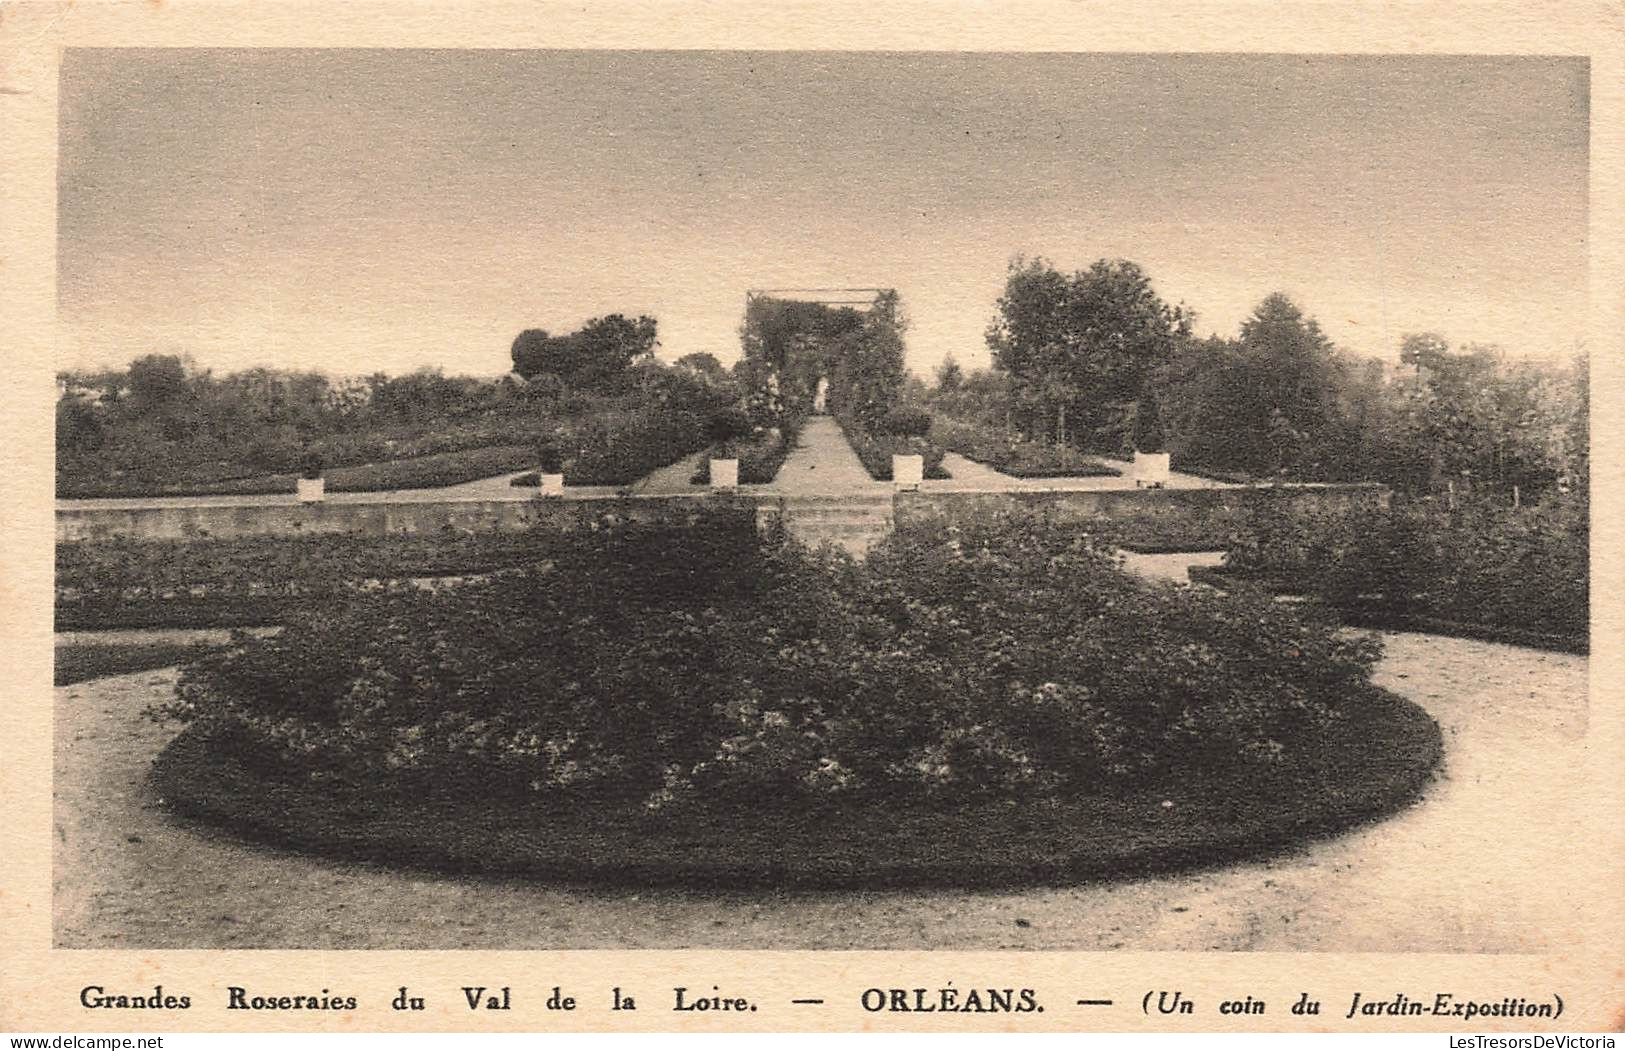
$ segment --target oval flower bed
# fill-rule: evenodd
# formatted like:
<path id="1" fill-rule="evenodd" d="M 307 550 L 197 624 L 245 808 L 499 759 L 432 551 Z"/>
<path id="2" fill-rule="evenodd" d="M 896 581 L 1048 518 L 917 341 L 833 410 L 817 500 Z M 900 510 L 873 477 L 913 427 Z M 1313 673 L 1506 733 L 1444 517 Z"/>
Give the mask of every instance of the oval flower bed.
<path id="1" fill-rule="evenodd" d="M 738 531 L 620 526 L 570 535 L 548 563 L 439 592 L 378 591 L 312 611 L 274 638 L 250 639 L 188 667 L 165 714 L 190 724 L 155 764 L 156 789 L 176 810 L 279 845 L 398 864 L 637 884 L 837 886 L 940 882 L 974 885 L 1073 880 L 1215 861 L 1348 826 L 1411 800 L 1439 759 L 1439 730 L 1420 709 L 1368 683 L 1377 645 L 1261 599 L 1150 584 L 1120 572 L 1112 556 L 1038 515 L 1014 512 L 971 523 L 925 522 L 884 541 L 864 562 Z"/>

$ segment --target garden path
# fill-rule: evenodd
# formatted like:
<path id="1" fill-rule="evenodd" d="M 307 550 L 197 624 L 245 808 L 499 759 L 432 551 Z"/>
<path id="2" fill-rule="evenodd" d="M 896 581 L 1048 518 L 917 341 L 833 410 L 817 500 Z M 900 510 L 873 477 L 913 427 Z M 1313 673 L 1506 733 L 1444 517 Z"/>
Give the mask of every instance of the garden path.
<path id="1" fill-rule="evenodd" d="M 1551 953 L 1567 951 L 1586 928 L 1585 893 L 1575 892 L 1585 844 L 1611 843 L 1608 810 L 1576 797 L 1583 780 L 1563 775 L 1586 761 L 1587 659 L 1484 642 L 1390 633 L 1376 681 L 1424 706 L 1444 727 L 1447 765 L 1416 806 L 1383 820 L 1269 859 L 1183 874 L 1079 886 L 980 892 L 948 890 L 800 893 L 603 889 L 452 877 L 325 861 L 255 846 L 170 819 L 143 786 L 148 765 L 175 730 L 145 720 L 141 710 L 170 696 L 173 669 L 103 679 L 55 690 L 55 943 L 60 948 L 635 948 L 1200 950 Z"/>
<path id="2" fill-rule="evenodd" d="M 234 630 L 242 630 L 251 635 L 267 635 L 282 630 L 277 627 L 250 627 L 241 629 L 219 628 L 147 628 L 55 632 L 55 645 L 60 646 L 126 645 L 171 643 L 176 644 L 208 643 L 221 644 L 228 643 Z"/>
<path id="3" fill-rule="evenodd" d="M 475 499 L 484 500 L 512 499 L 516 494 L 527 496 L 532 495 L 529 490 L 511 486 L 512 479 L 530 472 L 534 468 L 523 471 L 512 472 L 431 490 L 441 492 L 449 500 Z M 395 493 L 420 492 L 424 490 L 400 490 Z M 334 493 L 329 499 L 349 494 Z"/>
<path id="4" fill-rule="evenodd" d="M 651 495 L 682 494 L 692 495 L 703 492 L 704 488 L 693 485 L 689 480 L 700 466 L 702 460 L 710 454 L 708 449 L 684 457 L 672 464 L 655 470 L 634 484 L 630 489 L 635 493 Z"/>
<path id="5" fill-rule="evenodd" d="M 1124 560 L 1124 569 L 1153 579 L 1174 581 L 1178 583 L 1190 583 L 1189 569 L 1196 566 L 1215 567 L 1223 564 L 1225 552 L 1221 551 L 1171 553 L 1142 553 L 1127 551 L 1119 551 Z"/>
<path id="6" fill-rule="evenodd" d="M 891 485 L 873 480 L 854 451 L 850 447 L 836 422 L 830 416 L 811 416 L 803 427 L 797 444 L 785 461 L 771 486 L 765 488 L 775 493 L 792 496 L 801 495 L 869 494 L 890 491 Z"/>

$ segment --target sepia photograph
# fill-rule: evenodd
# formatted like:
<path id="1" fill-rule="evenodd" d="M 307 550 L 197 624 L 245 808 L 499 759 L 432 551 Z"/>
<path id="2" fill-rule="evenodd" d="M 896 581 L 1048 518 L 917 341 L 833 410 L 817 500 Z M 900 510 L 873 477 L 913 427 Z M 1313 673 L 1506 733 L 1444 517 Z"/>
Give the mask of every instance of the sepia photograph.
<path id="1" fill-rule="evenodd" d="M 1591 62 L 1577 55 L 490 49 L 65 47 L 57 81 L 51 934 L 53 949 L 1056 950 L 1098 952 L 1563 954 L 1580 942 L 1597 892 L 1571 857 L 1589 808 Z"/>

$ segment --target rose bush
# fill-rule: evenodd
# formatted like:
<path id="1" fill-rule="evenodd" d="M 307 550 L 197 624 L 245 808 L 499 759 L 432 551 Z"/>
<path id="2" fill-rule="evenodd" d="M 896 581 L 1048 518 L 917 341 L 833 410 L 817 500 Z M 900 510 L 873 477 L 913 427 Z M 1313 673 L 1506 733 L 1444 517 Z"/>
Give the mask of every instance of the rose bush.
<path id="1" fill-rule="evenodd" d="M 1049 798 L 1130 793 L 1174 778 L 1260 778 L 1328 723 L 1356 717 L 1377 645 L 1257 596 L 1228 596 L 1147 582 L 1121 572 L 1114 557 L 1087 538 L 1034 512 L 1004 512 L 970 522 L 919 521 L 877 546 L 864 562 L 734 526 L 679 530 L 623 523 L 559 538 L 546 562 L 434 592 L 404 587 L 351 592 L 267 638 L 248 638 L 187 668 L 164 715 L 203 725 L 216 740 L 320 776 L 412 785 L 480 784 L 536 794 L 604 792 L 658 809 L 697 791 L 705 798 Z"/>

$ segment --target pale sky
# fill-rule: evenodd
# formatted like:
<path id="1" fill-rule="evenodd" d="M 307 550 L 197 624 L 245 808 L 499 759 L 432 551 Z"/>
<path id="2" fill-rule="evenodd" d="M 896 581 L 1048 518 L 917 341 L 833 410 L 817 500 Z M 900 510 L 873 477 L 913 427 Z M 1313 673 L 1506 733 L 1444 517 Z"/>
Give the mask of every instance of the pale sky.
<path id="1" fill-rule="evenodd" d="M 987 362 L 983 334 L 1013 255 L 1043 255 L 1068 271 L 1105 256 L 1140 262 L 1165 298 L 1194 308 L 1200 333 L 1230 334 L 1265 294 L 1286 290 L 1345 348 L 1392 357 L 1403 332 L 1426 330 L 1534 355 L 1568 355 L 1585 332 L 1588 67 L 1583 59 L 1531 58 L 345 50 L 69 50 L 62 61 L 59 198 L 59 367 L 114 365 L 151 351 L 187 353 L 217 371 L 266 364 L 355 373 L 433 365 L 480 375 L 504 371 L 513 335 L 526 326 L 562 331 L 609 311 L 657 316 L 664 359 L 704 350 L 732 362 L 747 287 L 893 285 L 910 320 L 909 364 L 927 373 L 949 352 L 968 367 Z"/>

